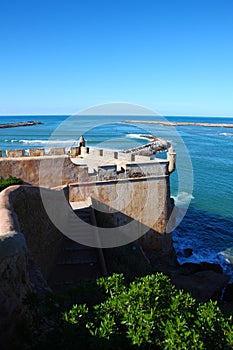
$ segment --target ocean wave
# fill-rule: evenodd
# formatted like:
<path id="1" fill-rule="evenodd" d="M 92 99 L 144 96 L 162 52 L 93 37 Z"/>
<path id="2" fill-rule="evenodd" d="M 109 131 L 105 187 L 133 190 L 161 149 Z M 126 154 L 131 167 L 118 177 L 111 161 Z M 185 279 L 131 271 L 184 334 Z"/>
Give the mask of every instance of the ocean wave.
<path id="1" fill-rule="evenodd" d="M 224 273 L 230 277 L 229 283 L 233 283 L 233 255 L 230 255 L 230 253 L 220 252 L 222 253 L 216 253 L 216 251 L 208 248 L 196 250 L 189 249 L 189 254 L 191 255 L 187 257 L 186 254 L 187 248 L 185 249 L 181 247 L 180 247 L 179 243 L 175 243 L 174 247 L 176 251 L 177 259 L 180 265 L 187 263 L 199 264 L 203 262 L 209 263 L 212 264 L 217 264 L 221 266 Z"/>
<path id="2" fill-rule="evenodd" d="M 231 137 L 233 137 L 233 133 L 229 133 L 225 132 L 224 133 L 220 133 L 219 135 Z"/>
<path id="3" fill-rule="evenodd" d="M 228 263 L 233 264 L 233 247 L 229 248 L 228 248 L 225 250 L 220 252 L 219 254 L 225 258 Z"/>
<path id="4" fill-rule="evenodd" d="M 181 192 L 176 196 L 172 196 L 173 200 L 174 198 L 175 204 L 175 205 L 183 207 L 181 206 L 187 206 L 190 202 L 191 200 L 195 198 L 193 195 L 187 192 Z"/>
<path id="5" fill-rule="evenodd" d="M 75 143 L 77 143 L 77 140 L 27 140 L 21 139 L 23 140 L 12 140 L 9 142 L 16 142 L 24 144 L 33 145 L 41 144 L 42 145 L 68 145 L 66 146 L 73 145 Z"/>
<path id="6" fill-rule="evenodd" d="M 148 138 L 147 137 L 140 134 L 130 133 L 131 134 L 127 134 L 126 137 L 131 138 L 135 138 L 148 140 Z M 149 135 L 147 136 L 151 136 L 153 135 Z"/>

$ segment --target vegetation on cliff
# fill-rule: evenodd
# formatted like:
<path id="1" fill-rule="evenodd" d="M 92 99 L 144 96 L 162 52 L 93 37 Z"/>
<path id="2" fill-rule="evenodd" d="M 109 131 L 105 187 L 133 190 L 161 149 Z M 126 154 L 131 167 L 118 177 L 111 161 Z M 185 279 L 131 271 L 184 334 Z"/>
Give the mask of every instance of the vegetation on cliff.
<path id="1" fill-rule="evenodd" d="M 114 274 L 110 277 L 100 279 L 75 291 L 70 289 L 69 298 L 56 297 L 52 294 L 47 295 L 45 299 L 34 295 L 28 296 L 28 302 L 34 313 L 34 328 L 38 333 L 38 321 L 43 320 L 44 329 L 49 326 L 50 330 L 44 338 L 31 336 L 30 349 L 107 349 L 233 349 L 233 325 L 232 318 L 223 314 L 215 302 L 198 303 L 191 295 L 183 291 L 178 291 L 170 282 L 169 278 L 162 273 L 158 273 L 138 278 L 128 283 L 122 274 Z M 79 302 L 71 305 L 78 295 Z M 51 314 L 54 320 L 51 324 Z"/>
<path id="2" fill-rule="evenodd" d="M 23 182 L 22 180 L 11 176 L 5 179 L 1 177 L 0 178 L 0 191 L 1 191 L 8 187 L 12 185 L 22 184 Z"/>

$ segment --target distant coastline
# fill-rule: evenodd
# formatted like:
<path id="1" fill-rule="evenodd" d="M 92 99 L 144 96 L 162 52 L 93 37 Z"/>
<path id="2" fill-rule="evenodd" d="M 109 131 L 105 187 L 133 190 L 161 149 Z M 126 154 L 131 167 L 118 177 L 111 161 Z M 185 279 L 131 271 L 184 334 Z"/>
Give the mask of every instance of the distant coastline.
<path id="1" fill-rule="evenodd" d="M 28 121 L 26 122 L 20 122 L 12 123 L 0 124 L 0 128 L 9 128 L 18 127 L 29 126 L 42 124 L 42 122 L 38 121 Z"/>
<path id="2" fill-rule="evenodd" d="M 135 120 L 124 120 L 121 122 L 125 123 L 134 124 L 157 124 L 167 126 L 193 126 L 212 127 L 220 127 L 233 128 L 233 124 L 223 123 L 212 123 L 194 122 L 173 122 L 157 121 L 153 121 Z"/>

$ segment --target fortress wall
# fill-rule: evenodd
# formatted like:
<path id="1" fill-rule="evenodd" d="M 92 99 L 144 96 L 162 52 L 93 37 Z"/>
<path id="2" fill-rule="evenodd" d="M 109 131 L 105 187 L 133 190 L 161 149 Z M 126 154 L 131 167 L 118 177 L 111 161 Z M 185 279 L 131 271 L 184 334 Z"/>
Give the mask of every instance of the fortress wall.
<path id="1" fill-rule="evenodd" d="M 29 186 L 11 186 L 0 193 L 0 274 L 1 278 L 0 289 L 0 329 L 5 332 L 3 341 L 12 336 L 16 322 L 23 316 L 28 318 L 28 311 L 26 305 L 22 302 L 27 293 L 33 290 L 39 293 L 43 293 L 49 289 L 48 285 L 43 276 L 47 277 L 54 266 L 57 256 L 61 249 L 62 237 L 61 233 L 54 227 L 47 216 L 42 204 L 40 196 L 40 189 Z M 45 189 L 49 194 L 59 192 Z"/>
<path id="2" fill-rule="evenodd" d="M 13 176 L 22 179 L 26 183 L 36 186 L 41 185 L 41 186 L 50 188 L 66 184 L 70 182 L 77 182 L 81 178 L 85 177 L 87 170 L 83 167 L 76 165 L 72 162 L 68 156 L 45 156 L 43 157 L 38 156 L 34 157 L 29 157 L 9 158 L 5 157 L 0 159 L 0 173 L 3 178 L 8 178 L 6 177 Z"/>
<path id="3" fill-rule="evenodd" d="M 49 154 L 53 156 L 56 155 L 54 156 L 59 155 L 63 155 L 67 154 L 65 152 L 65 148 L 52 148 L 49 150 Z"/>
<path id="4" fill-rule="evenodd" d="M 166 233 L 166 225 L 168 217 L 167 203 L 170 198 L 167 188 L 167 181 L 166 177 L 163 178 L 155 177 L 142 178 L 115 180 L 96 182 L 91 191 L 91 197 L 111 207 L 116 210 L 121 212 L 133 219 L 151 228 L 161 234 Z"/>
<path id="5" fill-rule="evenodd" d="M 86 183 L 69 184 L 69 201 L 73 202 L 80 201 L 84 201 L 91 197 L 124 214 L 136 220 L 162 234 L 166 233 L 166 227 L 169 214 L 168 207 L 169 209 L 170 195 L 167 177 L 150 176 L 152 177 L 125 179 L 105 180 Z"/>
<path id="6" fill-rule="evenodd" d="M 45 154 L 45 149 L 39 149 L 31 148 L 33 149 L 29 149 L 28 153 L 30 157 L 44 156 Z"/>
<path id="7" fill-rule="evenodd" d="M 161 234 L 129 216 L 120 211 L 117 211 L 111 207 L 96 199 L 92 198 L 92 203 L 95 210 L 95 215 L 98 226 L 106 228 L 119 227 L 119 231 L 123 227 L 128 224 L 134 222 L 133 229 L 134 227 L 133 238 L 134 240 L 138 240 L 145 251 L 148 250 L 150 253 L 152 250 L 156 251 L 156 257 L 158 260 L 164 256 L 169 254 L 173 252 L 172 239 L 172 234 Z M 129 227 L 130 233 L 131 237 L 131 229 Z"/>
<path id="8" fill-rule="evenodd" d="M 27 246 L 31 251 L 36 263 L 40 268 L 44 277 L 48 278 L 53 268 L 62 244 L 63 236 L 50 220 L 47 214 L 42 201 L 40 192 L 40 188 L 28 186 L 19 186 L 16 189 L 11 191 L 10 195 L 10 199 L 12 203 L 12 207 L 17 216 L 20 228 L 20 232 L 24 234 Z M 59 199 L 59 191 L 56 191 L 43 189 L 44 192 L 52 193 L 54 202 L 56 199 L 56 194 L 58 194 L 58 201 Z"/>
<path id="9" fill-rule="evenodd" d="M 97 216 L 104 222 L 110 221 L 111 225 L 124 224 L 132 219 L 147 227 L 148 234 L 143 237 L 142 242 L 143 246 L 151 249 L 158 248 L 158 244 L 161 245 L 161 239 L 156 235 L 164 235 L 171 210 L 171 205 L 168 166 L 168 162 L 163 160 L 154 162 L 137 164 L 126 164 L 126 170 L 123 178 L 119 178 L 114 165 L 102 166 L 98 167 L 98 181 L 72 184 L 69 185 L 69 199 L 71 202 L 85 200 L 91 197 L 94 205 L 105 205 L 107 209 L 107 216 L 103 212 Z"/>
<path id="10" fill-rule="evenodd" d="M 13 211 L 8 196 L 8 191 L 4 190 L 0 195 L 0 274 L 1 278 L 0 289 L 0 330 L 7 334 L 11 324 L 12 319 L 18 319 L 25 311 L 22 304 L 22 301 L 27 292 L 31 291 L 31 287 L 28 268 L 28 253 L 25 239 L 22 233 L 20 233 L 17 217 Z"/>
<path id="11" fill-rule="evenodd" d="M 127 164 L 126 165 L 126 171 L 127 177 L 131 177 L 152 176 L 167 176 L 168 174 L 168 163 L 165 159 L 160 161 L 156 160 L 156 161 L 131 163 Z"/>

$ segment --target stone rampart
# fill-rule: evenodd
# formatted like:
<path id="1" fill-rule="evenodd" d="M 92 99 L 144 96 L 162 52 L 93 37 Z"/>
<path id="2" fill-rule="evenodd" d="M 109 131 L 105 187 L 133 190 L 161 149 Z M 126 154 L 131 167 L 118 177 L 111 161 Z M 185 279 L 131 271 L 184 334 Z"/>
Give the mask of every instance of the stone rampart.
<path id="1" fill-rule="evenodd" d="M 3 177 L 14 176 L 20 178 L 25 182 L 33 185 L 52 188 L 58 188 L 69 184 L 69 202 L 85 201 L 92 198 L 108 206 L 141 223 L 151 229 L 160 234 L 165 234 L 172 206 L 172 202 L 170 198 L 170 186 L 169 175 L 175 168 L 175 151 L 171 148 L 167 154 L 167 159 L 153 159 L 149 156 L 140 155 L 117 151 L 93 148 L 95 149 L 90 149 L 86 147 L 71 148 L 68 155 L 59 155 L 65 152 L 64 148 L 51 149 L 49 155 L 31 157 L 27 156 L 19 157 L 4 157 L 0 158 L 0 175 Z M 80 153 L 73 164 L 70 154 Z M 143 245 L 147 245 L 146 238 Z"/>
<path id="2" fill-rule="evenodd" d="M 44 279 L 48 277 L 54 267 L 56 259 L 60 251 L 63 237 L 50 221 L 43 206 L 40 194 L 40 189 L 29 186 L 11 186 L 0 193 L 0 274 L 1 278 L 0 289 L 0 328 L 8 330 L 8 326 L 27 312 L 26 306 L 23 304 L 23 300 L 27 293 L 31 291 L 44 292 L 49 289 L 47 283 Z M 54 200 L 58 191 L 43 189 L 46 193 L 51 194 Z"/>
<path id="3" fill-rule="evenodd" d="M 11 176 L 22 179 L 25 183 L 37 186 L 42 185 L 40 186 L 51 188 L 62 185 L 72 182 L 78 182 L 80 177 L 83 178 L 83 172 L 85 172 L 85 169 L 73 163 L 67 155 L 65 156 L 49 156 L 17 157 L 18 158 L 12 157 L 13 158 L 4 157 L 0 158 L 0 175 L 4 178 Z"/>
<path id="4" fill-rule="evenodd" d="M 45 149 L 39 149 L 31 148 L 33 149 L 29 149 L 28 154 L 30 157 L 44 156 L 45 154 Z"/>
<path id="5" fill-rule="evenodd" d="M 151 238 L 153 230 L 154 238 L 158 234 L 162 235 L 166 234 L 166 228 L 172 208 L 172 202 L 170 196 L 169 173 L 168 169 L 169 163 L 167 160 L 157 160 L 143 163 L 127 163 L 124 172 L 118 173 L 116 165 L 102 165 L 98 167 L 96 179 L 91 181 L 69 184 L 69 201 L 72 202 L 87 200 L 89 197 L 97 203 L 101 203 L 117 213 L 111 215 L 112 224 L 120 223 L 120 221 L 124 222 L 124 220 L 132 219 L 147 227 L 147 231 L 152 230 L 150 233 L 143 238 L 143 247 L 155 248 L 157 244 L 155 238 L 154 245 Z M 102 212 L 100 216 L 105 217 Z"/>

